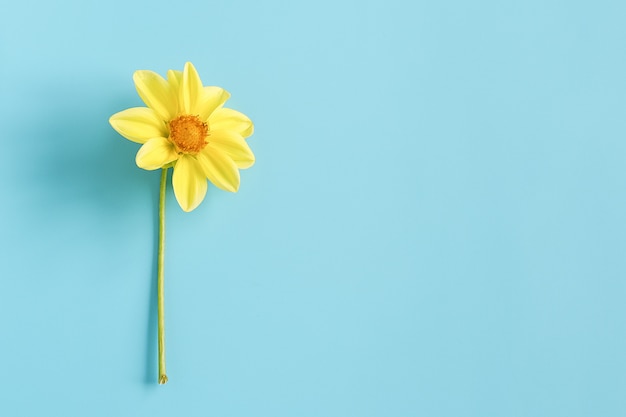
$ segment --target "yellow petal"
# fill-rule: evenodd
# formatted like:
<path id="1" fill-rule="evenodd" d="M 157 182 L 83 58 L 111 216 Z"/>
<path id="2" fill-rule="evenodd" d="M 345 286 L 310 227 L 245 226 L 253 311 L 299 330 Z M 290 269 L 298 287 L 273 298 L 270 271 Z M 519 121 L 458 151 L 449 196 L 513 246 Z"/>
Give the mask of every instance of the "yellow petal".
<path id="1" fill-rule="evenodd" d="M 205 86 L 202 90 L 202 94 L 200 99 L 197 104 L 196 109 L 198 110 L 198 114 L 201 120 L 207 120 L 215 110 L 221 107 L 230 97 L 230 93 L 220 87 L 210 86 Z"/>
<path id="2" fill-rule="evenodd" d="M 119 112 L 113 115 L 109 120 L 110 124 L 116 131 L 129 140 L 139 143 L 144 143 L 150 138 L 168 136 L 168 131 L 165 124 L 153 109 L 142 107 L 135 107 Z"/>
<path id="3" fill-rule="evenodd" d="M 199 101 L 203 91 L 202 87 L 202 83 L 198 74 L 194 66 L 190 62 L 186 62 L 184 69 L 180 88 L 180 109 L 184 114 L 197 115 L 199 114 L 196 108 L 196 105 Z"/>
<path id="4" fill-rule="evenodd" d="M 240 177 L 239 172 L 235 163 L 227 154 L 218 149 L 207 146 L 196 157 L 206 177 L 216 186 L 226 191 L 235 192 L 239 189 Z"/>
<path id="5" fill-rule="evenodd" d="M 182 71 L 176 70 L 168 70 L 167 75 L 167 79 L 169 84 L 173 91 L 177 91 L 182 81 L 183 73 Z"/>
<path id="6" fill-rule="evenodd" d="M 160 116 L 162 120 L 169 120 L 174 117 L 177 109 L 177 105 L 169 83 L 165 79 L 155 72 L 147 70 L 139 70 L 134 73 L 133 78 L 137 91 L 139 95 L 147 106 L 152 109 Z"/>
<path id="7" fill-rule="evenodd" d="M 148 170 L 154 170 L 160 168 L 169 163 L 177 159 L 178 155 L 173 144 L 167 139 L 163 137 L 157 137 L 149 140 L 140 148 L 136 156 L 136 164 L 141 168 Z"/>
<path id="8" fill-rule="evenodd" d="M 219 108 L 210 115 L 209 122 L 210 128 L 217 130 L 232 130 L 238 133 L 245 138 L 246 138 L 253 134 L 254 128 L 253 124 L 249 118 L 243 114 L 235 110 L 228 108 Z"/>
<path id="9" fill-rule="evenodd" d="M 182 209 L 187 212 L 194 210 L 203 200 L 206 194 L 207 188 L 207 179 L 195 158 L 186 154 L 181 156 L 175 164 L 172 180 L 173 187 L 176 198 Z"/>
<path id="10" fill-rule="evenodd" d="M 169 83 L 172 94 L 175 99 L 176 103 L 176 115 L 178 115 L 180 110 L 179 97 L 180 99 L 180 86 L 182 82 L 182 75 L 183 75 L 182 71 L 174 70 L 168 70 L 167 75 L 168 83 Z"/>
<path id="11" fill-rule="evenodd" d="M 243 169 L 247 168 L 253 165 L 255 161 L 255 157 L 247 143 L 241 135 L 232 130 L 220 130 L 214 131 L 212 130 L 208 139 L 209 147 L 216 148 L 225 153 L 233 160 L 238 168 Z"/>

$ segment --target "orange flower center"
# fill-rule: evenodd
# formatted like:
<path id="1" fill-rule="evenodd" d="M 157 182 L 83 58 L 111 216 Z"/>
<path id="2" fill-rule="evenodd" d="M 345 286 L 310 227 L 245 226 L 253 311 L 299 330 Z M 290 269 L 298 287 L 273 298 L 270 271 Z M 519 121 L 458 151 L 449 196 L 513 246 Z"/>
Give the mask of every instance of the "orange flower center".
<path id="1" fill-rule="evenodd" d="M 169 122 L 170 132 L 169 140 L 174 144 L 179 153 L 185 153 L 196 154 L 202 150 L 208 143 L 206 139 L 209 134 L 208 124 L 200 120 L 198 116 L 192 115 L 181 115 Z"/>

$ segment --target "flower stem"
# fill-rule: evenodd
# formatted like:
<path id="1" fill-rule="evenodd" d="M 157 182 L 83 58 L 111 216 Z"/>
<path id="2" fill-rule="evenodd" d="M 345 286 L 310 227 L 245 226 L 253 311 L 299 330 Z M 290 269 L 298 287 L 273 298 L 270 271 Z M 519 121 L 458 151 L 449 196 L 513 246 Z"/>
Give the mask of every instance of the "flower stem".
<path id="1" fill-rule="evenodd" d="M 165 200 L 167 176 L 168 168 L 163 168 L 160 183 L 159 206 L 159 234 L 157 268 L 157 295 L 158 317 L 158 367 L 159 371 L 158 384 L 164 384 L 169 380 L 166 374 L 165 359 L 165 330 L 164 307 L 164 263 L 165 241 Z"/>

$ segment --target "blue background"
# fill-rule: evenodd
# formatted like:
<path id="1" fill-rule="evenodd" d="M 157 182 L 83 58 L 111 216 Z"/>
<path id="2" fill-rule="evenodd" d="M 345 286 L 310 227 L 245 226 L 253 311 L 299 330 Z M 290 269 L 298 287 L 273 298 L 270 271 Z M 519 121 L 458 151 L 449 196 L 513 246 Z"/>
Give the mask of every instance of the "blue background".
<path id="1" fill-rule="evenodd" d="M 0 414 L 8 416 L 265 416 L 269 417 L 468 416 L 626 416 L 626 108 L 624 1 L 288 1 L 171 2 L 157 1 L 22 1 L 1 5 L 0 108 L 2 159 L 0 166 Z M 211 186 L 205 202 L 191 214 L 182 213 L 169 189 L 167 212 L 166 307 L 169 385 L 156 386 L 156 222 L 159 173 L 140 170 L 133 164 L 138 145 L 122 138 L 107 124 L 110 114 L 141 104 L 131 80 L 134 69 L 181 69 L 187 59 L 195 64 L 205 84 L 222 86 L 233 94 L 228 104 L 252 117 L 257 131 L 249 141 L 258 161 L 243 174 L 240 192 L 232 195 Z"/>

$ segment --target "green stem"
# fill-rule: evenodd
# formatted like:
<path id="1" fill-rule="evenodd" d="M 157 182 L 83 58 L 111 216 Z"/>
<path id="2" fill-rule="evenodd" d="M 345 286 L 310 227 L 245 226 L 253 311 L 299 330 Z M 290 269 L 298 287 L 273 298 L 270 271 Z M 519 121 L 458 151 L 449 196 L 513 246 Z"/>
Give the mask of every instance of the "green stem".
<path id="1" fill-rule="evenodd" d="M 157 277 L 158 333 L 158 365 L 159 371 L 158 384 L 164 384 L 169 380 L 166 374 L 165 359 L 165 330 L 164 307 L 164 263 L 165 241 L 165 200 L 167 176 L 168 168 L 163 168 L 161 176 L 159 200 L 159 231 Z"/>

